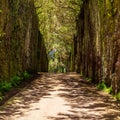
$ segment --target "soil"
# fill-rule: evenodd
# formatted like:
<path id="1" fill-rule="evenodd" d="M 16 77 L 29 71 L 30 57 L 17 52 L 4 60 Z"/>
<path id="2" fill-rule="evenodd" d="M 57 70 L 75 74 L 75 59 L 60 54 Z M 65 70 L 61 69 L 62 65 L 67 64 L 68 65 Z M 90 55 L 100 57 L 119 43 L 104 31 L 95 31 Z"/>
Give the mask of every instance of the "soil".
<path id="1" fill-rule="evenodd" d="M 28 83 L 30 83 L 39 76 L 36 74 L 32 74 L 34 75 L 30 75 L 32 76 L 28 79 L 22 81 L 17 87 L 13 87 L 10 91 L 6 92 L 5 95 L 4 95 L 2 100 L 0 100 L 0 107 L 2 105 L 7 101 L 13 96 L 17 94 L 17 93 L 21 91 L 21 89 L 23 89 L 26 85 L 27 87 Z"/>
<path id="2" fill-rule="evenodd" d="M 99 90 L 93 85 L 83 79 L 77 74 L 75 73 L 59 74 L 41 73 L 36 79 L 30 83 L 19 92 L 0 107 L 0 120 L 120 120 L 120 103 L 116 101 L 109 95 Z"/>

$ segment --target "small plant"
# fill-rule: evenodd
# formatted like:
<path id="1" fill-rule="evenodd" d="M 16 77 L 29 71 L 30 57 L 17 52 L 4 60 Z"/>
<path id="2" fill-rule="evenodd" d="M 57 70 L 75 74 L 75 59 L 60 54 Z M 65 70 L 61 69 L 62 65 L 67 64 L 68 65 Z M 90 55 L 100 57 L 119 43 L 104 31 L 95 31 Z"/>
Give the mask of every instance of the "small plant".
<path id="1" fill-rule="evenodd" d="M 107 87 L 104 91 L 108 93 L 108 94 L 112 93 L 112 87 Z"/>
<path id="2" fill-rule="evenodd" d="M 81 76 L 83 76 L 83 72 L 81 70 L 80 75 Z"/>
<path id="3" fill-rule="evenodd" d="M 30 74 L 26 71 L 25 71 L 22 76 L 24 79 L 28 79 L 30 76 Z"/>
<path id="4" fill-rule="evenodd" d="M 3 100 L 3 96 L 1 91 L 0 94 L 0 101 Z"/>
<path id="5" fill-rule="evenodd" d="M 25 72 L 18 76 L 17 75 L 12 77 L 10 80 L 0 80 L 0 102 L 2 100 L 5 93 L 6 92 L 8 92 L 11 88 L 16 87 L 23 81 L 21 80 L 27 79 L 31 76 L 30 75 L 26 70 Z"/>
<path id="6" fill-rule="evenodd" d="M 87 81 L 91 82 L 93 80 L 90 78 L 86 78 Z"/>
<path id="7" fill-rule="evenodd" d="M 120 100 L 120 92 L 119 92 L 113 97 L 117 100 Z"/>
<path id="8" fill-rule="evenodd" d="M 107 87 L 107 85 L 103 82 L 99 84 L 98 83 L 98 87 L 97 85 L 98 89 L 100 89 L 110 94 L 112 91 L 112 87 Z"/>
<path id="9" fill-rule="evenodd" d="M 0 81 L 0 91 L 3 93 L 9 91 L 12 87 L 11 83 L 6 81 L 2 81 L 1 83 Z"/>
<path id="10" fill-rule="evenodd" d="M 11 82 L 12 86 L 16 87 L 17 85 L 18 87 L 18 83 L 19 85 L 22 80 L 22 78 L 18 76 L 13 76 L 15 77 L 11 78 Z"/>
<path id="11" fill-rule="evenodd" d="M 4 97 L 0 96 L 0 101 L 4 99 L 2 98 Z"/>
<path id="12" fill-rule="evenodd" d="M 102 90 L 106 89 L 107 88 L 104 82 L 100 83 L 99 83 L 97 87 Z"/>

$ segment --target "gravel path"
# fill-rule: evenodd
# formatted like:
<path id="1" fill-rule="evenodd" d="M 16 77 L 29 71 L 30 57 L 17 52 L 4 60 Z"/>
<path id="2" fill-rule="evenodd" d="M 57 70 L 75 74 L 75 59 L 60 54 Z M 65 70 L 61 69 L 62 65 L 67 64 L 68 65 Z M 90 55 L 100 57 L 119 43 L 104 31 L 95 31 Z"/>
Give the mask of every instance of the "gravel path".
<path id="1" fill-rule="evenodd" d="M 13 97 L 2 106 L 0 108 L 0 120 L 120 120 L 120 103 L 116 102 L 111 96 L 106 94 L 107 93 L 102 92 L 97 89 L 92 85 L 91 85 L 87 82 L 81 79 L 78 75 L 74 73 L 62 74 L 57 74 L 42 73 L 40 76 L 27 86 L 21 91 L 16 95 Z"/>

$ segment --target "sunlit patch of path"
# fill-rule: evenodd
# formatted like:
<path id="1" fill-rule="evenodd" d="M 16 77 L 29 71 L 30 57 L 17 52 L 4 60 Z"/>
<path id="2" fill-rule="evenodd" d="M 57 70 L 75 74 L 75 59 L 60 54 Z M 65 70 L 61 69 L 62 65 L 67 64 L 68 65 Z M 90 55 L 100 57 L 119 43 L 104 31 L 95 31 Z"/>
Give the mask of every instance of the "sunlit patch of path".
<path id="1" fill-rule="evenodd" d="M 22 91 L 12 98 L 4 105 L 0 107 L 0 120 L 112 120 L 120 120 L 120 103 L 119 103 L 112 99 L 112 97 L 96 89 L 95 87 L 84 80 L 81 79 L 80 76 L 74 73 L 62 74 L 56 74 L 42 73 L 39 77 L 23 89 Z"/>

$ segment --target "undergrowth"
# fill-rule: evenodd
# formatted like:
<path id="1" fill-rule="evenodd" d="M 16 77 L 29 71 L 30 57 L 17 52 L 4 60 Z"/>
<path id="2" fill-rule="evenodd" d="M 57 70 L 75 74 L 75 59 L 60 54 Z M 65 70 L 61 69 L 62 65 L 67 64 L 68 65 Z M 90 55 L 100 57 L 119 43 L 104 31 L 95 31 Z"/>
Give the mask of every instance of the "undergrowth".
<path id="1" fill-rule="evenodd" d="M 113 93 L 112 86 L 108 87 L 103 80 L 102 82 L 97 85 L 97 88 L 107 93 L 112 95 L 114 99 L 119 100 L 120 102 L 120 91 L 115 95 L 113 95 Z M 85 78 L 87 81 L 92 82 L 92 79 L 90 78 Z M 79 75 L 84 76 L 82 74 Z"/>
<path id="2" fill-rule="evenodd" d="M 108 87 L 104 82 L 102 82 L 98 84 L 97 87 L 97 88 L 106 92 L 109 94 L 113 93 L 112 92 L 112 87 Z"/>
<path id="3" fill-rule="evenodd" d="M 115 95 L 113 95 L 112 92 L 112 87 L 108 87 L 103 81 L 102 83 L 98 84 L 97 88 L 98 86 L 98 90 L 99 89 L 104 91 L 108 93 L 108 94 L 112 94 L 113 97 L 114 99 L 119 100 L 120 100 L 120 92 L 119 92 Z"/>
<path id="4" fill-rule="evenodd" d="M 115 96 L 114 94 L 114 98 L 119 101 L 120 101 L 120 90 Z"/>
<path id="5" fill-rule="evenodd" d="M 5 93 L 9 91 L 13 88 L 16 87 L 24 80 L 29 78 L 30 76 L 30 74 L 29 73 L 25 71 L 25 72 L 22 73 L 22 74 L 14 76 L 10 79 L 8 80 L 0 80 L 0 100 L 2 100 L 4 95 L 7 94 Z"/>
<path id="6" fill-rule="evenodd" d="M 104 82 L 102 82 L 98 84 L 97 87 L 97 88 L 106 92 L 109 94 L 110 94 L 114 97 L 113 98 L 120 101 L 120 91 L 116 94 L 114 96 L 111 85 L 109 88 Z"/>
<path id="7" fill-rule="evenodd" d="M 86 78 L 87 81 L 92 82 L 92 79 L 90 78 Z"/>

